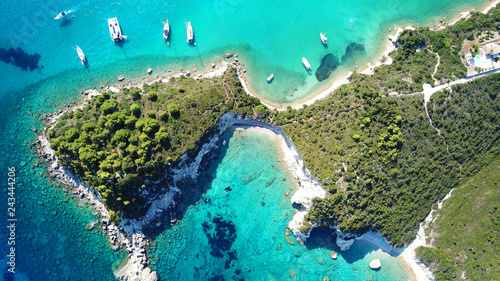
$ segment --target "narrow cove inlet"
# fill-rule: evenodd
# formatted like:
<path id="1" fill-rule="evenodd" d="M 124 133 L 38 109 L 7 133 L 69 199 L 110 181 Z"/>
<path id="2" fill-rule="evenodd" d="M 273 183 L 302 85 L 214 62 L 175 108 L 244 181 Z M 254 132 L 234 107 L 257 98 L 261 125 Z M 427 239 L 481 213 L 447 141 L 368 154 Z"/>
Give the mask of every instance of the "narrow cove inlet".
<path id="1" fill-rule="evenodd" d="M 266 129 L 251 127 L 245 128 L 229 128 L 219 139 L 220 153 L 210 165 L 209 169 L 202 174 L 198 183 L 192 186 L 192 191 L 183 193 L 183 200 L 177 211 L 180 215 L 180 221 L 155 237 L 149 254 L 152 262 L 152 268 L 157 271 L 161 280 L 180 280 L 193 276 L 193 280 L 386 280 L 414 280 L 411 271 L 399 259 L 362 242 L 355 242 L 347 252 L 341 252 L 337 245 L 331 231 L 327 229 L 315 229 L 305 244 L 301 245 L 286 227 L 295 212 L 289 200 L 299 187 L 283 160 L 283 153 L 277 135 Z M 378 258 L 383 264 L 380 270 L 374 271 L 369 268 L 369 263 Z M 331 259 L 330 254 L 332 250 L 338 253 L 337 259 Z"/>

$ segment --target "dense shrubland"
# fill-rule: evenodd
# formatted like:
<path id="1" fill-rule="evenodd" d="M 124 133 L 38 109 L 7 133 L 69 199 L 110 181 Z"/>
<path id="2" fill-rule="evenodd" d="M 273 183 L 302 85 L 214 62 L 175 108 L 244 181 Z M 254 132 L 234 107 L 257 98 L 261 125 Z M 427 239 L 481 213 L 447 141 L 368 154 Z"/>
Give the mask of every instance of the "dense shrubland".
<path id="1" fill-rule="evenodd" d="M 500 157 L 496 159 L 460 187 L 453 191 L 453 196 L 444 202 L 442 209 L 436 211 L 437 220 L 427 229 L 427 235 L 433 235 L 433 247 L 421 247 L 417 249 L 417 254 L 433 271 L 437 280 L 456 280 L 465 275 L 468 280 L 500 280 L 500 264 L 497 256 L 500 249 L 500 213 L 499 209 L 500 197 L 499 193 L 500 175 L 499 171 Z"/>
<path id="2" fill-rule="evenodd" d="M 139 194 L 140 188 L 147 188 L 146 179 L 153 181 L 162 178 L 167 164 L 175 165 L 185 152 L 193 156 L 199 146 L 212 134 L 217 120 L 226 112 L 231 111 L 247 116 L 254 116 L 254 109 L 260 112 L 259 116 L 265 118 L 268 112 L 257 99 L 244 94 L 239 81 L 232 76 L 234 70 L 230 69 L 223 78 L 197 80 L 184 78 L 170 80 L 168 84 L 156 83 L 150 86 L 146 84 L 142 90 L 137 88 L 125 89 L 118 94 L 105 92 L 94 98 L 81 109 L 63 115 L 54 129 L 48 132 L 51 144 L 63 166 L 68 168 L 86 183 L 96 188 L 111 211 L 113 220 L 119 220 L 120 213 L 129 214 L 140 214 L 137 210 L 144 206 L 144 200 Z"/>
<path id="3" fill-rule="evenodd" d="M 420 221 L 424 219 L 434 202 L 486 165 L 492 155 L 498 155 L 499 140 L 498 117 L 499 108 L 500 75 L 494 75 L 454 87 L 452 92 L 435 93 L 429 104 L 429 113 L 434 125 L 440 132 L 430 125 L 424 107 L 422 95 L 406 96 L 387 96 L 392 92 L 407 93 L 421 90 L 423 83 L 434 83 L 431 75 L 437 62 L 436 52 L 441 56 L 441 65 L 435 78 L 441 82 L 464 76 L 463 67 L 455 51 L 460 49 L 461 38 L 470 37 L 476 30 L 498 28 L 499 11 L 495 9 L 487 16 L 473 14 L 470 19 L 435 33 L 426 28 L 403 32 L 400 41 L 400 48 L 391 54 L 394 62 L 376 69 L 374 75 L 353 74 L 350 84 L 343 86 L 330 96 L 300 110 L 270 111 L 256 99 L 245 95 L 232 69 L 222 77 L 211 80 L 176 79 L 167 84 L 145 85 L 143 89 L 131 89 L 118 94 L 103 93 L 82 109 L 62 117 L 54 130 L 48 132 L 53 147 L 65 167 L 69 168 L 87 183 L 98 189 L 117 220 L 120 212 L 129 214 L 144 206 L 138 190 L 145 185 L 146 179 L 156 180 L 162 177 L 166 163 L 175 165 L 182 154 L 195 155 L 197 147 L 211 135 L 215 124 L 222 114 L 229 111 L 273 122 L 281 126 L 302 154 L 306 165 L 329 193 L 325 199 L 317 199 L 307 218 L 310 223 L 304 225 L 304 231 L 316 222 L 320 225 L 338 225 L 344 232 L 361 233 L 370 229 L 378 229 L 394 246 L 402 246 L 412 239 Z"/>

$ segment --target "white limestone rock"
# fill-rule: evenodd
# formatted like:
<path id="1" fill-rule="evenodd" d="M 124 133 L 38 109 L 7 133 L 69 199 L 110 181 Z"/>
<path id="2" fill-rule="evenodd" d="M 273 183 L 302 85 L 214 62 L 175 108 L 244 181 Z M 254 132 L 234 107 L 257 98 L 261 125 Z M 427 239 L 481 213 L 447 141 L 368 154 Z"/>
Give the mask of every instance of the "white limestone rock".
<path id="1" fill-rule="evenodd" d="M 369 265 L 370 268 L 373 269 L 379 269 L 381 267 L 381 263 L 379 259 L 374 259 L 376 260 L 372 260 Z"/>

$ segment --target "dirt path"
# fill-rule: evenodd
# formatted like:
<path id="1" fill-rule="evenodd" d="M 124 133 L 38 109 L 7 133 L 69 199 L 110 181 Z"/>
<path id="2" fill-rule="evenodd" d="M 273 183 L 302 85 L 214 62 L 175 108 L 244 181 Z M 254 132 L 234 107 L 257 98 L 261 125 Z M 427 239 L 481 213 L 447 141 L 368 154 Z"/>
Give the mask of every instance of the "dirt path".
<path id="1" fill-rule="evenodd" d="M 437 72 L 437 70 L 440 64 L 440 58 L 439 54 L 432 51 L 433 50 L 428 49 L 429 52 L 435 55 L 436 55 L 436 56 L 438 60 L 437 59 L 437 64 L 435 66 L 434 71 L 431 76 L 435 83 L 433 84 L 438 85 L 439 82 L 434 78 L 436 77 L 434 77 Z"/>

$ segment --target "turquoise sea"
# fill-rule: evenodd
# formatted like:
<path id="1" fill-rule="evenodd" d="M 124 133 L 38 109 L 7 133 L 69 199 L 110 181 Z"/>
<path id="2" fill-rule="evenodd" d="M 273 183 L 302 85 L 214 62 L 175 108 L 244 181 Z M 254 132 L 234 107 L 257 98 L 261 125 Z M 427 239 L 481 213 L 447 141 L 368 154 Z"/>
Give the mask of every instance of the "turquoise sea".
<path id="1" fill-rule="evenodd" d="M 192 276 L 192 280 L 321 280 L 326 276 L 334 280 L 366 280 L 369 276 L 374 280 L 411 280 L 412 276 L 402 266 L 397 259 L 361 243 L 355 243 L 353 249 L 341 254 L 329 230 L 316 230 L 306 244 L 302 247 L 291 234 L 292 245 L 286 240 L 286 226 L 295 211 L 285 193 L 293 194 L 298 188 L 297 182 L 288 171 L 283 162 L 279 162 L 280 150 L 277 137 L 253 130 L 228 130 L 219 142 L 227 141 L 227 145 L 222 147 L 220 156 L 209 170 L 205 172 L 196 188 L 184 194 L 184 206 L 179 208 L 182 219 L 176 225 L 169 227 L 155 239 L 156 244 L 151 254 L 154 267 L 163 280 L 185 280 Z M 383 265 L 380 271 L 373 271 L 368 266 L 371 260 L 379 257 Z M 337 260 L 331 259 L 328 253 L 333 250 L 339 253 Z"/>
<path id="2" fill-rule="evenodd" d="M 19 48 L 30 55 L 39 54 L 38 68 L 31 71 L 0 61 L 0 178 L 2 192 L 0 199 L 0 219 L 5 226 L 0 226 L 0 266 L 4 280 L 14 280 L 5 271 L 8 251 L 7 210 L 7 167 L 16 167 L 16 280 L 114 280 L 113 272 L 125 258 L 125 251 L 113 251 L 108 247 L 106 238 L 99 232 L 86 231 L 85 225 L 96 219 L 89 207 L 81 205 L 61 187 L 51 185 L 30 146 L 35 139 L 35 131 L 43 127 L 40 117 L 80 98 L 79 92 L 84 88 L 114 83 L 119 75 L 138 80 L 145 76 L 148 66 L 154 69 L 153 76 L 166 74 L 167 70 L 192 69 L 222 59 L 222 54 L 227 52 L 238 53 L 246 69 L 251 88 L 262 98 L 272 103 L 281 104 L 296 101 L 305 97 L 314 89 L 328 86 L 328 80 L 318 83 L 315 76 L 307 74 L 300 60 L 304 55 L 316 70 L 325 54 L 331 53 L 340 59 L 349 44 L 355 42 L 364 46 L 366 54 L 350 59 L 360 64 L 376 54 L 389 28 L 396 24 L 422 25 L 435 22 L 443 16 L 449 19 L 465 7 L 479 8 L 489 1 L 469 0 L 456 4 L 453 0 L 371 1 L 360 0 L 342 1 L 227 1 L 71 1 L 67 0 L 27 1 L 0 1 L 0 49 Z M 324 275 L 341 280 L 363 280 L 375 273 L 374 280 L 399 280 L 407 274 L 395 259 L 382 260 L 384 268 L 378 272 L 366 271 L 366 262 L 379 254 L 367 245 L 358 244 L 334 262 L 326 256 L 331 247 L 330 238 L 320 231 L 303 247 L 289 245 L 284 238 L 284 227 L 295 211 L 283 194 L 296 188 L 286 170 L 277 161 L 277 148 L 265 138 L 243 133 L 225 135 L 229 143 L 227 149 L 205 174 L 196 189 L 200 197 L 185 198 L 184 215 L 180 223 L 161 232 L 156 239 L 156 249 L 151 252 L 153 263 L 163 280 L 177 280 L 178 274 L 188 274 L 183 280 L 188 280 L 198 273 L 201 281 L 207 277 L 254 280 L 273 278 L 283 281 L 290 277 L 290 269 L 294 268 L 298 280 L 318 279 Z M 221 258 L 212 256 L 208 240 L 218 226 L 234 225 L 235 240 Z M 106 19 L 117 16 L 128 39 L 120 46 L 110 40 Z M 171 24 L 172 36 L 169 48 L 161 38 L 162 20 L 168 19 Z M 196 45 L 186 45 L 184 23 L 187 19 L 193 23 Z M 87 68 L 81 65 L 74 48 L 78 44 L 89 58 Z M 52 18 L 61 10 L 73 10 L 65 20 L 56 21 Z M 319 32 L 325 32 L 329 38 L 328 46 L 324 48 L 319 39 Z M 240 179 L 251 171 L 257 177 L 245 185 Z M 276 75 L 273 83 L 268 85 L 264 79 L 272 72 Z M 267 188 L 262 187 L 273 177 L 277 179 Z M 225 263 L 234 249 L 228 269 Z M 346 63 L 345 68 L 353 67 L 353 63 Z M 224 190 L 232 184 L 231 192 Z"/>
<path id="3" fill-rule="evenodd" d="M 330 52 L 340 60 L 351 42 L 363 45 L 366 53 L 352 58 L 333 74 L 338 76 L 346 69 L 354 69 L 355 61 L 361 66 L 379 52 L 382 42 L 386 43 L 386 32 L 395 25 L 422 25 L 435 23 L 444 16 L 449 20 L 460 11 L 472 7 L 478 8 L 490 2 L 485 0 L 467 0 L 458 2 L 453 0 L 386 0 L 382 1 L 350 0 L 310 1 L 290 0 L 285 3 L 281 1 L 260 1 L 228 0 L 206 1 L 199 0 L 149 1 L 98 1 L 94 0 L 74 1 L 67 0 L 31 1 L 16 1 L 9 0 L 0 2 L 0 9 L 3 15 L 0 19 L 0 48 L 19 47 L 29 54 L 40 53 L 39 68 L 31 72 L 0 62 L 0 86 L 3 97 L 36 82 L 49 79 L 55 90 L 62 90 L 63 85 L 93 86 L 115 83 L 119 74 L 131 79 L 145 76 L 148 66 L 154 69 L 153 75 L 163 74 L 169 69 L 176 71 L 182 68 L 193 71 L 195 65 L 199 68 L 221 59 L 225 52 L 238 53 L 247 71 L 250 86 L 258 96 L 273 104 L 284 104 L 303 99 L 316 89 L 328 86 L 328 80 L 319 83 L 314 74 L 309 76 L 301 63 L 301 57 L 307 57 L 314 71 L 319 67 L 323 57 Z M 128 40 L 117 46 L 110 38 L 106 19 L 117 17 Z M 170 47 L 162 38 L 162 22 L 168 18 L 171 26 Z M 187 45 L 185 24 L 188 20 L 192 22 L 196 45 Z M 88 58 L 88 68 L 83 68 L 75 51 L 76 44 L 80 46 Z M 57 21 L 52 18 L 62 10 L 73 10 L 66 18 Z M 329 37 L 329 45 L 323 46 L 319 37 L 321 31 Z M 270 85 L 265 80 L 272 73 L 276 74 L 274 81 Z"/>

